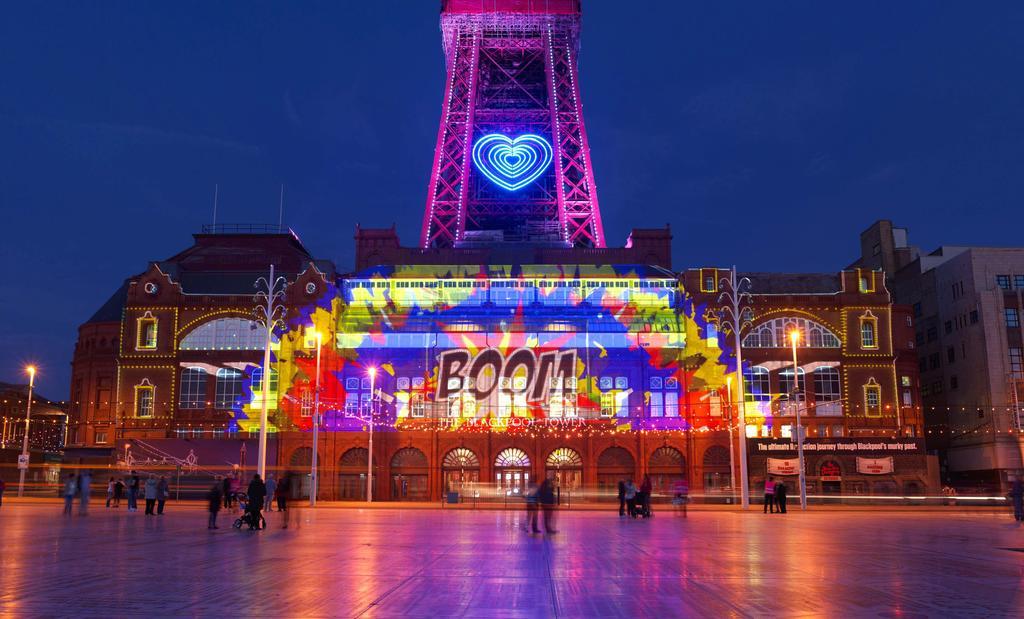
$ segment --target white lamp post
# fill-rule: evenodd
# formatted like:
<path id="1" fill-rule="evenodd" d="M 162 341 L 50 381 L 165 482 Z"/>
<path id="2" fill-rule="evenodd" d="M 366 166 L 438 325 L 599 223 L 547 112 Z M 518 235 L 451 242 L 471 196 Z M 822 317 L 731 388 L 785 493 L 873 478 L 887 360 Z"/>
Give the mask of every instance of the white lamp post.
<path id="1" fill-rule="evenodd" d="M 19 462 L 19 483 L 18 496 L 23 497 L 25 479 L 28 466 L 29 450 L 29 436 L 31 409 L 34 385 L 34 379 L 36 372 L 36 368 L 30 365 L 25 368 L 28 374 L 30 379 L 28 391 L 28 397 L 26 409 L 25 428 L 21 458 L 22 462 Z"/>
<path id="2" fill-rule="evenodd" d="M 377 370 L 376 367 L 370 367 L 368 371 L 370 378 L 371 391 L 370 396 L 369 423 L 368 458 L 366 499 L 368 503 L 373 501 L 372 492 L 372 486 L 373 472 L 372 468 L 373 452 L 374 414 L 374 401 L 375 379 Z"/>
<path id="3" fill-rule="evenodd" d="M 796 437 L 798 449 L 799 485 L 801 510 L 807 510 L 806 481 L 804 466 L 804 452 L 803 447 L 804 435 L 801 423 L 799 396 L 798 367 L 797 358 L 797 344 L 800 338 L 800 332 L 794 329 L 789 333 L 792 347 L 793 365 L 793 402 L 796 412 Z"/>
<path id="4" fill-rule="evenodd" d="M 266 452 L 268 413 L 270 365 L 271 346 L 274 328 L 282 323 L 284 311 L 283 303 L 284 291 L 287 283 L 284 277 L 274 277 L 274 266 L 270 265 L 269 278 L 259 278 L 254 285 L 258 291 L 255 297 L 257 322 L 265 328 L 265 346 L 262 370 L 262 401 L 260 423 L 258 462 L 258 473 L 262 479 L 266 479 Z"/>
<path id="5" fill-rule="evenodd" d="M 313 419 L 313 445 L 311 469 L 311 477 L 310 506 L 315 507 L 318 493 L 318 437 L 320 421 L 320 384 L 322 335 L 319 331 L 315 331 L 315 336 L 317 348 Z"/>
<path id="6" fill-rule="evenodd" d="M 749 483 L 747 469 L 747 459 L 745 417 L 745 403 L 741 333 L 744 328 L 750 326 L 750 313 L 749 306 L 753 300 L 749 290 L 752 284 L 747 277 L 738 278 L 735 266 L 730 270 L 729 277 L 720 279 L 721 294 L 718 299 L 720 305 L 719 314 L 720 325 L 729 328 L 733 333 L 736 362 L 737 396 L 735 400 L 739 406 L 738 427 L 740 454 L 740 473 L 741 505 L 743 509 L 749 509 Z"/>

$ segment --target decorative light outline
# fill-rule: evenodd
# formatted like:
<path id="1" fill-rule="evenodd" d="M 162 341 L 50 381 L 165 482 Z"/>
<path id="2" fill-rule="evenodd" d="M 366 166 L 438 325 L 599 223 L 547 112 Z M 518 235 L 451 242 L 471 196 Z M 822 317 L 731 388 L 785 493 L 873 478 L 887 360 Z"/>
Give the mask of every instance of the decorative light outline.
<path id="1" fill-rule="evenodd" d="M 480 137 L 475 143 L 472 150 L 472 159 L 477 170 L 496 185 L 508 191 L 517 191 L 533 182 L 543 174 L 551 164 L 553 159 L 553 151 L 549 142 L 541 136 L 534 134 L 523 134 L 513 138 L 500 133 L 492 133 Z"/>

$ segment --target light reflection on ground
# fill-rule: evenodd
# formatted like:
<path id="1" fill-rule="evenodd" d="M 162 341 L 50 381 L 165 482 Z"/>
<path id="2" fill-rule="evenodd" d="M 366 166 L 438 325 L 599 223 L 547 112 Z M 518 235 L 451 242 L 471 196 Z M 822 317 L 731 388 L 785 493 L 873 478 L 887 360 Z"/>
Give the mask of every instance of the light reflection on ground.
<path id="1" fill-rule="evenodd" d="M 526 534 L 522 512 L 486 511 L 306 509 L 289 530 L 281 530 L 275 513 L 270 518 L 272 529 L 257 533 L 229 529 L 231 516 L 221 513 L 221 530 L 208 533 L 201 509 L 171 505 L 163 518 L 93 507 L 88 517 L 63 518 L 57 504 L 8 505 L 0 507 L 0 615 L 98 615 L 363 616 L 717 616 L 772 615 L 891 616 L 1008 615 L 1024 614 L 1024 554 L 1001 548 L 1024 548 L 1024 531 L 1006 514 L 973 514 L 951 511 L 892 512 L 792 511 L 784 516 L 696 510 L 685 520 L 665 511 L 649 522 L 620 520 L 614 512 L 560 513 L 557 536 Z"/>

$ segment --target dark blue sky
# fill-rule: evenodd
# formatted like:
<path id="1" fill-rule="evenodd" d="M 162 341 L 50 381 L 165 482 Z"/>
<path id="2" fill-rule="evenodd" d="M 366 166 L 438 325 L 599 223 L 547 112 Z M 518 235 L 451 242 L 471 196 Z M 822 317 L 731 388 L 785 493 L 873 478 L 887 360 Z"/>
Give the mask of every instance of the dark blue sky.
<path id="1" fill-rule="evenodd" d="M 210 220 L 213 186 L 219 182 L 221 222 L 276 222 L 279 183 L 286 183 L 286 220 L 315 254 L 349 266 L 354 225 L 397 226 L 406 244 L 417 241 L 441 103 L 444 72 L 435 0 L 383 0 L 371 2 L 172 2 L 13 3 L 5 6 L 0 32 L 0 195 L 5 232 L 0 267 L 0 380 L 19 380 L 26 360 L 40 363 L 39 389 L 52 397 L 66 398 L 75 331 L 127 276 L 188 246 L 191 233 Z M 911 241 L 929 248 L 939 244 L 1019 245 L 1024 191 L 1024 5 L 1018 2 L 709 2 L 589 0 L 585 3 L 581 87 L 608 244 L 622 244 L 631 227 L 673 224 L 676 267 L 735 263 L 742 269 L 818 271 L 838 270 L 856 257 L 858 231 L 883 216 L 911 229 Z"/>

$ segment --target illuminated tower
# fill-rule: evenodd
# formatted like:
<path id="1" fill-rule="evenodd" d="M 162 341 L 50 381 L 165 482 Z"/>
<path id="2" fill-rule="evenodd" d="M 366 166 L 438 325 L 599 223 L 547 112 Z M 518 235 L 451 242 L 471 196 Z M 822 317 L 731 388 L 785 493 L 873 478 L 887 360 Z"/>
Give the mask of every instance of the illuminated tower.
<path id="1" fill-rule="evenodd" d="M 580 0 L 443 0 L 441 26 L 447 69 L 446 87 L 421 236 L 421 247 L 467 247 L 498 243 L 522 243 L 572 247 L 605 247 L 604 238 L 579 93 L 578 68 Z"/>

